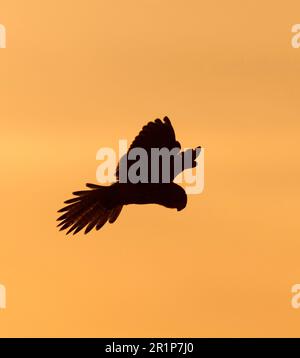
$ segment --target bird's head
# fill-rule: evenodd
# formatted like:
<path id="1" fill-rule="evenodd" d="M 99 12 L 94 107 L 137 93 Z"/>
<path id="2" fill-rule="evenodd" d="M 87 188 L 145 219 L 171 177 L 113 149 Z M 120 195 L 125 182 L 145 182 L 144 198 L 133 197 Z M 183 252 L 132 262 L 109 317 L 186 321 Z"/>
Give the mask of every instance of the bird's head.
<path id="1" fill-rule="evenodd" d="M 175 196 L 177 204 L 176 207 L 177 211 L 181 211 L 182 210 L 186 207 L 187 203 L 187 197 L 186 193 L 184 189 L 178 185 L 177 188 Z"/>
<path id="2" fill-rule="evenodd" d="M 180 186 L 174 183 L 168 183 L 170 184 L 165 184 L 162 194 L 159 199 L 161 205 L 163 205 L 168 208 L 174 208 L 178 210 L 176 211 L 180 211 L 186 207 L 187 201 L 187 196 L 185 190 Z"/>

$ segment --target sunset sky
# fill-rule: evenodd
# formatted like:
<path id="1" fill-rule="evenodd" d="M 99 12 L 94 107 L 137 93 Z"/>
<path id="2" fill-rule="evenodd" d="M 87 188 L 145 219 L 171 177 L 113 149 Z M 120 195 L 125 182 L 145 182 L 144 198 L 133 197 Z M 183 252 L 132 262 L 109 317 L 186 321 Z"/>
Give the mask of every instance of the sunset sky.
<path id="1" fill-rule="evenodd" d="M 300 109 L 299 100 L 300 78 L 300 50 L 291 46 L 292 26 L 300 22 L 300 0 L 279 2 L 268 0 L 188 1 L 170 0 L 0 0 L 0 23 L 5 26 L 7 34 L 6 49 L 0 49 L 0 140 L 1 188 L 0 283 L 6 286 L 8 307 L 0 312 L 0 337 L 296 337 L 300 331 L 300 311 L 291 307 L 291 287 L 300 281 L 300 184 Z M 126 207 L 114 225 L 107 224 L 99 231 L 67 237 L 56 229 L 57 211 L 74 190 L 82 190 L 86 182 L 96 182 L 96 153 L 100 147 L 118 147 L 119 138 L 131 141 L 148 121 L 167 115 L 171 120 L 183 147 L 205 147 L 205 189 L 201 195 L 189 195 L 187 208 L 180 212 L 153 205 Z"/>

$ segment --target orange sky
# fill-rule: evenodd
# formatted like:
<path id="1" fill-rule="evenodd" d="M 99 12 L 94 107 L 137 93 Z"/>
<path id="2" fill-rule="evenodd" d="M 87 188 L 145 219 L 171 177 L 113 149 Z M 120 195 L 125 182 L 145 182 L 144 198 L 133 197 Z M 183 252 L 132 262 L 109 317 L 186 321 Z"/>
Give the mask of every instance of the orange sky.
<path id="1" fill-rule="evenodd" d="M 300 170 L 299 119 L 300 49 L 291 48 L 291 26 L 300 22 L 300 1 L 202 1 L 132 0 L 111 2 L 100 0 L 79 1 L 69 0 L 0 0 L 0 21 L 7 29 L 7 49 L 0 49 L 0 131 L 1 191 L 0 282 L 7 289 L 7 308 L 0 311 L 0 336 L 5 337 L 111 337 L 169 336 L 184 337 L 256 337 L 299 336 L 300 311 L 291 307 L 291 286 L 300 282 L 299 249 Z M 184 147 L 205 146 L 205 189 L 202 194 L 189 196 L 186 210 L 178 212 L 154 205 L 125 207 L 115 225 L 107 225 L 100 231 L 67 239 L 56 227 L 57 210 L 73 191 L 83 189 L 85 182 L 95 182 L 97 163 L 94 156 L 100 147 L 117 146 L 120 138 L 131 140 L 148 121 L 166 115 L 171 118 L 179 139 Z"/>

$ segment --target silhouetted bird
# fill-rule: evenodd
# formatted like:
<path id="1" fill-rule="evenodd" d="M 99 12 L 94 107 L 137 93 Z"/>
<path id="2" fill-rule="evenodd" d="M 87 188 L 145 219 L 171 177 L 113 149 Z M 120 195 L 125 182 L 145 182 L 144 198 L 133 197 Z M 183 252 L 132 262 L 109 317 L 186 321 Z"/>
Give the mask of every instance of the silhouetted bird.
<path id="1" fill-rule="evenodd" d="M 127 155 L 122 158 L 117 168 L 116 173 L 117 181 L 109 186 L 103 186 L 92 184 L 85 185 L 92 190 L 79 191 L 72 193 L 77 197 L 64 201 L 68 205 L 57 211 L 65 213 L 56 220 L 61 221 L 57 226 L 61 226 L 60 231 L 69 228 L 67 234 L 73 231 L 73 235 L 85 228 L 85 235 L 95 227 L 98 231 L 106 222 L 113 223 L 117 219 L 124 205 L 133 204 L 157 204 L 162 205 L 168 208 L 175 208 L 179 211 L 185 208 L 187 201 L 187 196 L 184 189 L 173 182 L 175 176 L 185 169 L 190 168 L 194 168 L 197 164 L 196 159 L 200 152 L 200 147 L 180 153 L 181 145 L 176 139 L 174 130 L 170 121 L 166 116 L 163 120 L 157 119 L 144 126 L 129 148 Z M 148 183 L 143 182 L 133 183 L 128 181 L 120 180 L 120 172 L 122 168 L 122 160 L 128 156 L 130 151 L 135 148 L 143 148 L 148 155 L 148 161 L 147 165 L 148 173 Z M 161 172 L 163 171 L 164 161 L 159 161 L 159 179 L 155 183 L 151 182 L 151 148 L 166 148 L 169 150 L 176 148 L 177 153 L 175 158 L 182 160 L 182 167 L 177 168 L 172 157 L 169 165 L 170 173 L 169 182 L 164 182 Z M 126 179 L 128 179 L 128 173 L 137 160 L 127 159 Z M 187 165 L 183 158 L 188 151 L 191 156 L 191 160 Z"/>

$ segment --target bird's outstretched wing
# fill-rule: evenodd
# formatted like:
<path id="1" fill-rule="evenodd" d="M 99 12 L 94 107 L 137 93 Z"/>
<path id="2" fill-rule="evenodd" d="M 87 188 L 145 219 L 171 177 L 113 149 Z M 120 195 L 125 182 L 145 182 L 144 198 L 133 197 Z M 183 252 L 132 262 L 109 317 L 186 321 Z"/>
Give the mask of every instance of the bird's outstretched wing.
<path id="1" fill-rule="evenodd" d="M 171 122 L 168 117 L 164 117 L 163 121 L 159 119 L 152 121 L 145 125 L 133 141 L 126 155 L 131 151 L 129 150 L 136 148 L 141 148 L 147 151 L 149 159 L 151 154 L 151 148 L 156 148 L 160 149 L 165 148 L 171 150 L 174 148 L 181 148 L 181 144 L 176 140 L 175 132 L 172 126 Z M 118 181 L 119 179 L 119 173 L 120 163 L 116 170 L 116 175 Z M 129 160 L 128 162 L 127 171 L 130 167 L 135 161 Z"/>
<path id="2" fill-rule="evenodd" d="M 152 148 L 161 148 L 165 147 L 171 149 L 177 147 L 181 148 L 180 143 L 176 139 L 175 132 L 173 128 L 170 120 L 168 117 L 164 117 L 163 122 L 159 119 L 150 122 L 144 126 L 137 136 L 136 136 L 129 149 L 130 150 L 134 148 L 140 147 L 148 150 Z"/>

